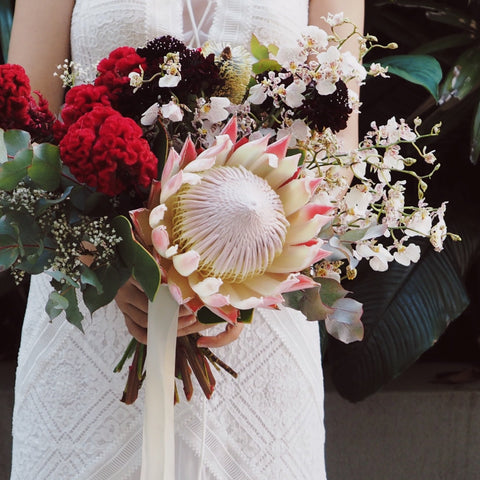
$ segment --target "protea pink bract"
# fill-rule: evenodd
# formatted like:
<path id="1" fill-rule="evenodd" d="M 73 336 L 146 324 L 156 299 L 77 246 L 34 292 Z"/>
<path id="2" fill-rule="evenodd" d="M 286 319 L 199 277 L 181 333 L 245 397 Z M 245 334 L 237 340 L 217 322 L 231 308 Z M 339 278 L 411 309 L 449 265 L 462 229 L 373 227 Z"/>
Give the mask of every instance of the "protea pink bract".
<path id="1" fill-rule="evenodd" d="M 329 218 L 327 214 L 331 207 L 315 203 L 314 193 L 320 179 L 298 176 L 299 154 L 287 155 L 288 137 L 269 145 L 267 136 L 250 142 L 245 139 L 235 143 L 237 132 L 234 118 L 211 147 L 197 155 L 193 143 L 187 139 L 181 152 L 170 151 L 160 183 L 153 185 L 148 208 L 131 212 L 136 231 L 153 251 L 164 273 L 172 294 L 180 304 L 187 304 L 194 312 L 205 305 L 225 320 L 233 323 L 237 321 L 238 309 L 273 307 L 283 302 L 282 293 L 314 286 L 313 279 L 300 273 L 329 254 L 321 248 L 323 242 L 315 236 Z"/>

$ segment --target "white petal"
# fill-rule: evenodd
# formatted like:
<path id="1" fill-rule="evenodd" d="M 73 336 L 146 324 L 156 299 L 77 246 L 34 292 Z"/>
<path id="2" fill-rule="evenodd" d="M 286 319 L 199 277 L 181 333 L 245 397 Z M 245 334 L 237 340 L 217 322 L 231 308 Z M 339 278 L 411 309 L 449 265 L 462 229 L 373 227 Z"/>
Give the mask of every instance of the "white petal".
<path id="1" fill-rule="evenodd" d="M 180 254 L 173 256 L 172 260 L 175 268 L 182 276 L 186 277 L 190 275 L 198 269 L 200 259 L 200 255 L 192 249 L 190 251 Z"/>
<path id="2" fill-rule="evenodd" d="M 164 204 L 160 204 L 155 207 L 151 212 L 149 216 L 149 224 L 152 229 L 153 229 L 160 225 L 161 222 L 164 218 L 165 213 L 167 209 L 167 208 Z"/>

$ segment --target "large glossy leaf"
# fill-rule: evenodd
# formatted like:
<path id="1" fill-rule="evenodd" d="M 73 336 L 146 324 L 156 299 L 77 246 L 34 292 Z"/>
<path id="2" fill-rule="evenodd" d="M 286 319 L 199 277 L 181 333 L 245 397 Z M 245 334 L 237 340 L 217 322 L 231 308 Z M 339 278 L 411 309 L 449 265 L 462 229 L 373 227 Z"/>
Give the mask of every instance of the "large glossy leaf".
<path id="1" fill-rule="evenodd" d="M 396 75 L 410 82 L 420 85 L 428 90 L 431 95 L 438 100 L 438 87 L 442 77 L 442 71 L 439 62 L 433 57 L 426 55 L 392 55 L 394 56 L 384 57 L 376 61 L 383 66 L 388 66 L 388 73 Z"/>
<path id="2" fill-rule="evenodd" d="M 475 46 L 461 54 L 453 67 L 446 76 L 440 90 L 440 94 L 439 103 L 445 103 L 451 99 L 462 100 L 480 87 L 480 46 Z"/>
<path id="3" fill-rule="evenodd" d="M 392 264 L 388 272 L 361 271 L 358 280 L 347 285 L 364 307 L 362 319 L 365 329 L 365 336 L 363 341 L 347 345 L 334 340 L 329 343 L 328 356 L 333 381 L 340 394 L 351 401 L 359 401 L 375 392 L 414 363 L 421 355 L 433 345 L 451 321 L 458 317 L 468 305 L 469 300 L 464 283 L 465 273 L 479 249 L 480 238 L 478 225 L 471 225 L 460 232 L 464 240 L 460 243 L 448 242 L 444 251 L 438 254 L 428 247 L 419 262 L 408 267 Z"/>
<path id="4" fill-rule="evenodd" d="M 477 164 L 480 153 L 480 103 L 478 103 L 474 116 L 472 128 L 471 150 L 470 155 L 470 160 L 473 164 Z"/>
<path id="5" fill-rule="evenodd" d="M 12 24 L 13 14 L 10 0 L 0 0 L 0 45 L 1 49 L 0 54 L 0 58 L 3 62 L 7 62 L 7 56 L 9 44 L 10 33 Z"/>

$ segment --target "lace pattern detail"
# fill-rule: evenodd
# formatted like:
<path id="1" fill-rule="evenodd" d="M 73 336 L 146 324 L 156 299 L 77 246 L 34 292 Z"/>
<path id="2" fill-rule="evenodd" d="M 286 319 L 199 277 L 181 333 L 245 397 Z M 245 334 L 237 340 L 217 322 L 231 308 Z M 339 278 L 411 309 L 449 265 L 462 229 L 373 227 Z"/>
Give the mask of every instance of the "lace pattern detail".
<path id="1" fill-rule="evenodd" d="M 127 373 L 113 374 L 113 369 L 129 340 L 121 314 L 113 303 L 84 320 L 85 335 L 60 317 L 51 324 L 43 310 L 51 289 L 46 275 L 32 278 L 18 362 L 13 430 L 12 480 L 138 480 L 140 476 L 143 396 L 132 406 L 126 406 L 119 401 Z M 266 478 L 325 480 L 323 450 L 323 388 L 317 324 L 307 322 L 298 312 L 283 309 L 259 311 L 252 325 L 245 328 L 238 342 L 218 350 L 218 355 L 239 372 L 237 381 L 221 371 L 216 373 L 217 389 L 211 401 L 205 401 L 198 387 L 190 404 L 184 401 L 176 407 L 177 480 L 262 480 Z M 183 39 L 183 0 L 76 0 L 72 20 L 72 59 L 84 66 L 92 65 L 120 45 L 140 46 L 155 36 L 168 33 Z M 292 40 L 307 22 L 308 0 L 271 0 L 211 0 L 214 13 L 208 34 L 212 40 L 248 45 L 253 31 L 263 42 Z"/>

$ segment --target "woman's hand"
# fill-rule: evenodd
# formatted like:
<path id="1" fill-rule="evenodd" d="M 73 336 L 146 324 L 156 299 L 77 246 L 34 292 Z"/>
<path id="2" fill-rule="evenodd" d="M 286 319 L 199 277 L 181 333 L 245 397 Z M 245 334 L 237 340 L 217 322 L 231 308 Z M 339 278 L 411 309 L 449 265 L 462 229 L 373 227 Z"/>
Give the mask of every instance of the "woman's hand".
<path id="1" fill-rule="evenodd" d="M 130 334 L 140 342 L 146 344 L 147 340 L 148 310 L 148 299 L 141 287 L 132 277 L 119 289 L 115 300 L 118 306 L 124 315 L 127 328 Z M 217 335 L 209 336 L 201 336 L 196 344 L 200 347 L 213 348 L 227 345 L 238 338 L 243 328 L 243 324 L 232 325 L 227 324 L 225 330 Z M 192 333 L 197 333 L 205 330 L 211 327 L 211 325 L 201 324 L 193 313 L 186 307 L 182 305 L 179 311 L 178 327 L 177 336 L 183 336 Z"/>

